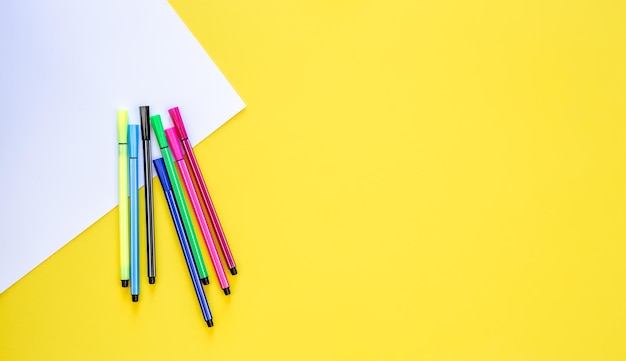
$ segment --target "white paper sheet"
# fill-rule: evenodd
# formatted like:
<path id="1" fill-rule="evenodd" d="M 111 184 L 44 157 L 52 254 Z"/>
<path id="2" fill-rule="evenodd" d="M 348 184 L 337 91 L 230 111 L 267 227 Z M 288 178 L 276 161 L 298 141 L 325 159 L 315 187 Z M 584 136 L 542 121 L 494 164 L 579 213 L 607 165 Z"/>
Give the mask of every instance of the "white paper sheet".
<path id="1" fill-rule="evenodd" d="M 0 229 L 0 294 L 117 205 L 117 148 L 116 111 L 120 108 L 129 109 L 130 123 L 138 123 L 138 106 L 151 105 L 151 114 L 161 114 L 164 124 L 171 124 L 167 109 L 180 106 L 192 142 L 199 142 L 242 109 L 245 105 L 166 0 L 108 0 L 86 1 L 64 0 L 5 0 L 0 3 L 0 163 Z M 152 156 L 161 156 L 155 145 Z"/>

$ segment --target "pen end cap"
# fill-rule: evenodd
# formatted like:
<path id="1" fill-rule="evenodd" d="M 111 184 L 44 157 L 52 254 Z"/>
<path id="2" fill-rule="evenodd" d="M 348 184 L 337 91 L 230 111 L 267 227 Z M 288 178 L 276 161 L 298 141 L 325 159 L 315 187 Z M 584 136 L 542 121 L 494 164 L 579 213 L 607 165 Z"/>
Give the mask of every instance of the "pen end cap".
<path id="1" fill-rule="evenodd" d="M 176 128 L 172 127 L 165 130 L 166 137 L 168 141 L 170 149 L 175 160 L 183 160 L 184 156 L 181 145 Z"/>
<path id="2" fill-rule="evenodd" d="M 223 289 L 225 295 L 230 295 L 231 292 L 230 291 L 229 287 L 227 287 Z"/>
<path id="3" fill-rule="evenodd" d="M 209 282 L 208 277 L 204 277 L 206 278 L 202 278 L 201 281 L 204 285 L 209 285 Z"/>
<path id="4" fill-rule="evenodd" d="M 213 327 L 214 324 L 213 323 L 212 319 L 208 320 L 206 322 L 208 326 L 209 327 Z"/>
<path id="5" fill-rule="evenodd" d="M 128 287 L 129 285 L 129 281 L 127 280 L 121 280 L 122 287 Z"/>
<path id="6" fill-rule="evenodd" d="M 152 126 L 155 136 L 156 136 L 159 147 L 163 148 L 168 146 L 167 141 L 163 128 L 163 126 L 160 115 L 156 114 L 157 115 L 150 116 L 150 122 Z"/>
<path id="7" fill-rule="evenodd" d="M 155 277 L 149 277 L 149 284 L 155 284 Z"/>
<path id="8" fill-rule="evenodd" d="M 149 140 L 150 138 L 150 119 L 149 106 L 140 106 L 139 108 L 142 139 L 145 140 Z"/>
<path id="9" fill-rule="evenodd" d="M 180 135 L 181 139 L 187 139 L 188 137 L 182 119 L 179 108 L 175 107 L 168 110 L 169 113 L 171 118 L 174 125 L 178 131 L 179 136 Z"/>
<path id="10" fill-rule="evenodd" d="M 128 119 L 128 111 L 126 110 L 118 110 L 117 112 L 118 134 L 118 143 L 127 143 Z"/>
<path id="11" fill-rule="evenodd" d="M 237 271 L 236 267 L 231 267 L 233 268 L 230 268 L 231 275 L 237 275 Z"/>
<path id="12" fill-rule="evenodd" d="M 129 157 L 134 158 L 138 158 L 138 146 L 140 135 L 139 136 L 140 131 L 139 126 L 140 125 L 132 124 L 128 126 L 128 153 Z"/>
<path id="13" fill-rule="evenodd" d="M 137 295 L 132 295 L 132 301 L 134 302 L 138 302 L 139 296 Z"/>

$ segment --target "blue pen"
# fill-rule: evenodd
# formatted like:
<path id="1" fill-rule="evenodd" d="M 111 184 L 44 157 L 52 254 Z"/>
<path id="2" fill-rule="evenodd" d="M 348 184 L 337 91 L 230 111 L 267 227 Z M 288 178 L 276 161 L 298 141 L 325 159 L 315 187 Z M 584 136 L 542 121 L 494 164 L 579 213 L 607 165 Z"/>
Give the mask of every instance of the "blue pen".
<path id="1" fill-rule="evenodd" d="M 139 125 L 129 125 L 129 130 L 128 134 L 129 140 L 129 178 L 130 208 L 130 281 L 132 301 L 137 303 L 139 296 L 140 289 L 139 280 L 139 211 L 138 163 Z"/>
<path id="2" fill-rule="evenodd" d="M 209 327 L 213 327 L 212 315 L 208 303 L 193 257 L 191 250 L 178 209 L 163 158 L 158 158 L 153 161 L 157 174 L 162 186 L 175 227 L 185 259 L 189 273 L 192 279 L 193 284 L 205 321 Z"/>

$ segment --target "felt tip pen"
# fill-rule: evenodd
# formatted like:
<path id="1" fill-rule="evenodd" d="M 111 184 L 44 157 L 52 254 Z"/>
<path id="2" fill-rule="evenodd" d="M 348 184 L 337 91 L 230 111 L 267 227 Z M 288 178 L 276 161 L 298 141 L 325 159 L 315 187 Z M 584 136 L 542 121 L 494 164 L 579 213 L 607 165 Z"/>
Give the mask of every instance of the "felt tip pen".
<path id="1" fill-rule="evenodd" d="M 185 155 L 191 167 L 193 176 L 197 186 L 200 191 L 201 198 L 207 210 L 221 249 L 223 256 L 232 275 L 236 275 L 237 271 L 235 262 L 224 232 L 212 201 L 207 187 L 189 139 L 178 107 L 174 107 L 168 111 L 173 122 L 177 130 L 184 148 Z"/>
<path id="2" fill-rule="evenodd" d="M 156 279 L 155 239 L 154 229 L 153 203 L 151 150 L 150 141 L 150 134 L 151 130 L 149 118 L 149 106 L 142 106 L 139 108 L 141 125 L 141 129 L 143 144 L 144 185 L 145 210 L 146 222 L 147 263 L 147 272 L 149 284 L 154 284 Z"/>
<path id="3" fill-rule="evenodd" d="M 165 133 L 177 167 L 187 193 L 192 205 L 193 210 L 199 225 L 215 271 L 221 287 L 226 295 L 230 294 L 229 284 L 214 243 L 207 221 L 205 217 L 199 200 L 194 188 L 190 173 L 185 163 L 180 143 L 176 129 L 173 127 L 165 130 Z"/>
<path id="4" fill-rule="evenodd" d="M 213 321 L 212 316 L 206 296 L 203 289 L 188 241 L 185 232 L 182 220 L 180 216 L 179 212 L 168 176 L 165 164 L 162 158 L 158 158 L 153 161 L 155 168 L 163 190 L 178 237 L 184 256 L 185 260 L 202 313 L 205 321 L 209 327 L 213 327 Z"/>
<path id="5" fill-rule="evenodd" d="M 118 209 L 119 215 L 119 233 L 120 255 L 120 276 L 122 287 L 128 287 L 130 277 L 129 234 L 129 227 L 128 172 L 129 161 L 128 156 L 128 114 L 127 110 L 117 110 L 118 150 L 118 181 L 119 203 Z"/>
<path id="6" fill-rule="evenodd" d="M 162 154 L 163 158 L 169 178 L 181 216 L 188 240 L 191 248 L 201 281 L 205 285 L 209 283 L 208 274 L 193 225 L 192 219 L 189 212 L 181 185 L 175 167 L 173 159 L 164 131 L 160 115 L 155 115 L 150 117 L 151 124 Z"/>
<path id="7" fill-rule="evenodd" d="M 138 301 L 140 289 L 139 278 L 139 198 L 138 175 L 138 155 L 139 129 L 139 125 L 129 125 L 129 170 L 130 214 L 130 284 L 132 300 L 134 302 Z"/>

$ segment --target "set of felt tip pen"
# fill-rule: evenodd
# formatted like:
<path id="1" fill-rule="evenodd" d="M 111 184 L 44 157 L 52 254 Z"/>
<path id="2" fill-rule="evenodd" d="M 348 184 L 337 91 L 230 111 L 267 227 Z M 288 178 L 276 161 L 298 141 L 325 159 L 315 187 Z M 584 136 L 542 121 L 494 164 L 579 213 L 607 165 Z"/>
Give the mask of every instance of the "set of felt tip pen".
<path id="1" fill-rule="evenodd" d="M 143 143 L 145 218 L 147 253 L 147 274 L 150 285 L 156 283 L 156 259 L 152 183 L 152 163 L 155 169 L 161 185 L 192 282 L 204 319 L 209 327 L 213 326 L 213 319 L 202 284 L 209 285 L 208 273 L 194 226 L 187 204 L 189 200 L 219 284 L 225 295 L 231 294 L 230 286 L 212 235 L 209 220 L 217 237 L 218 243 L 224 260 L 232 276 L 237 274 L 236 265 L 187 134 L 180 112 L 177 107 L 168 110 L 175 127 L 164 129 L 160 115 L 150 116 L 148 106 L 142 106 L 139 110 Z M 118 110 L 119 182 L 120 268 L 122 287 L 130 286 L 133 302 L 139 301 L 139 214 L 138 159 L 139 125 L 129 124 L 127 110 Z M 150 148 L 150 135 L 151 127 L 156 137 L 162 157 L 152 160 Z M 203 206 L 207 211 L 209 221 L 203 212 Z M 191 173 L 187 165 L 191 166 Z"/>

